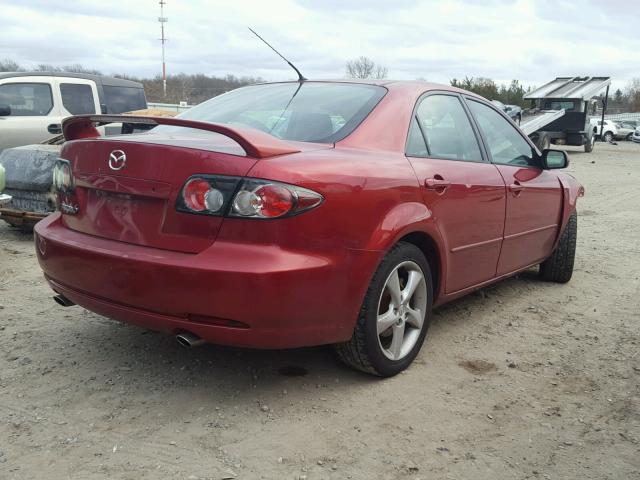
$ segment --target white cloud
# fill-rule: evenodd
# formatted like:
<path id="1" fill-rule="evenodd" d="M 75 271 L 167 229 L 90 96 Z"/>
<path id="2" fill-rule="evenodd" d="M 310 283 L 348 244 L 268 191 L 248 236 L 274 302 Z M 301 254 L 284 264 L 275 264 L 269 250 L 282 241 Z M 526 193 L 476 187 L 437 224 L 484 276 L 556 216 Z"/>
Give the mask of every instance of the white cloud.
<path id="1" fill-rule="evenodd" d="M 293 72 L 246 29 L 250 25 L 287 56 L 310 78 L 343 77 L 345 61 L 364 54 L 388 67 L 390 77 L 401 79 L 427 78 L 432 81 L 447 83 L 452 77 L 485 76 L 504 83 L 516 78 L 526 85 L 539 85 L 559 75 L 611 75 L 616 87 L 623 87 L 634 76 L 639 76 L 637 56 L 640 11 L 627 1 L 499 0 L 411 1 L 270 0 L 266 1 L 168 0 L 165 14 L 169 19 L 167 26 L 167 59 L 169 72 L 246 75 L 275 80 L 294 78 Z M 104 72 L 148 76 L 160 73 L 159 8 L 156 0 L 126 1 L 69 1 L 61 3 L 33 0 L 15 2 L 0 0 L 3 33 L 0 45 L 0 58 L 11 58 L 27 66 L 40 63 L 63 64 L 79 63 Z"/>

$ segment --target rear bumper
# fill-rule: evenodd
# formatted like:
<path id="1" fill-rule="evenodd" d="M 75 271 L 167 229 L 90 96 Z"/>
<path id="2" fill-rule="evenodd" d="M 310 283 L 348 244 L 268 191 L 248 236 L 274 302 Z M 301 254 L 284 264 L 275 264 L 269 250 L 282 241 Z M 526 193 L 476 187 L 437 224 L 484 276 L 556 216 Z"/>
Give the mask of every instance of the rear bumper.
<path id="1" fill-rule="evenodd" d="M 289 251 L 273 245 L 253 245 L 217 241 L 209 248 L 198 254 L 187 254 L 128 244 L 96 237 L 72 231 L 61 224 L 60 214 L 56 213 L 38 223 L 35 228 L 38 260 L 52 288 L 77 304 L 104 316 L 170 334 L 191 331 L 211 343 L 261 348 L 285 348 L 325 344 L 345 341 L 350 337 L 369 281 L 381 257 L 381 252 L 339 249 L 332 253 Z"/>

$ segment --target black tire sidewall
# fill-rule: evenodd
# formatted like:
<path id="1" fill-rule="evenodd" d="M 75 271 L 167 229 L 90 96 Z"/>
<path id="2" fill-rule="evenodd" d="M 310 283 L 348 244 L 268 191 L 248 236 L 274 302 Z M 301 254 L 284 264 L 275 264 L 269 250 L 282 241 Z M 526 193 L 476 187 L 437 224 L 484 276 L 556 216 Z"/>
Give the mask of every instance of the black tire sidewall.
<path id="1" fill-rule="evenodd" d="M 423 253 L 416 246 L 406 243 L 399 243 L 383 260 L 375 274 L 370 288 L 363 304 L 364 325 L 367 354 L 372 365 L 379 374 L 385 377 L 392 376 L 406 369 L 413 361 L 419 352 L 424 341 L 430 323 L 433 300 L 433 285 L 430 267 Z M 403 359 L 396 361 L 391 360 L 385 356 L 379 344 L 377 329 L 377 313 L 379 300 L 386 281 L 389 275 L 398 264 L 408 260 L 417 263 L 421 269 L 427 284 L 427 305 L 423 327 L 417 342 L 410 353 Z"/>

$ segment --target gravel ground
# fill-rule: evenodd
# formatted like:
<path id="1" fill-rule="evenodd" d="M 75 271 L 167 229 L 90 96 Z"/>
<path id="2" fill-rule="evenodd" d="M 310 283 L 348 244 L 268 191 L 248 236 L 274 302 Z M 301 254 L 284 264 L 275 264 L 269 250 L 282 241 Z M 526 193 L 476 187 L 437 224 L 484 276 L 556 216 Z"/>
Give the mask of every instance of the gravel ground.
<path id="1" fill-rule="evenodd" d="M 185 351 L 171 338 L 116 323 L 76 307 L 65 309 L 55 305 L 35 259 L 31 237 L 0 225 L 0 479 L 176 478 L 247 479 L 640 479 L 640 145 L 623 142 L 616 146 L 598 144 L 591 155 L 571 150 L 571 170 L 585 185 L 587 194 L 579 203 L 579 236 L 576 272 L 568 285 L 541 283 L 532 271 L 485 289 L 437 310 L 424 349 L 408 372 L 384 381 L 353 372 L 337 363 L 328 348 L 269 352 L 208 346 Z"/>

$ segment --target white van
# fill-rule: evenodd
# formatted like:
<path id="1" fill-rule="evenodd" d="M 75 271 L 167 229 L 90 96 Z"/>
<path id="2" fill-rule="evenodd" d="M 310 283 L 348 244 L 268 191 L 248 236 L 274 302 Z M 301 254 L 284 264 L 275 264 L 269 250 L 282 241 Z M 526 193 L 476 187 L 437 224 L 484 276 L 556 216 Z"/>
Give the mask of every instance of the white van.
<path id="1" fill-rule="evenodd" d="M 115 114 L 148 108 L 142 84 L 128 80 L 87 74 L 34 72 L 9 72 L 0 74 L 0 151 L 7 148 L 43 142 L 61 132 L 61 119 L 72 115 L 89 114 Z"/>

